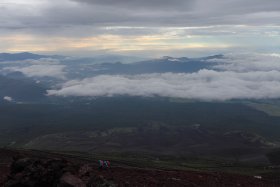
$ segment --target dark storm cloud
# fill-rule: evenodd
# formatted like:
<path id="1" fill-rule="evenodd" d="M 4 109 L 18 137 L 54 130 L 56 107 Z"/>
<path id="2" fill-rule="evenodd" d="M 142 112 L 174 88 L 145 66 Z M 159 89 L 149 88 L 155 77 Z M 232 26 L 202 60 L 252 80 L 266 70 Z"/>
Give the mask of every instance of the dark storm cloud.
<path id="1" fill-rule="evenodd" d="M 132 10 L 136 10 L 136 11 L 143 8 L 145 9 L 162 10 L 174 9 L 175 10 L 187 10 L 194 6 L 195 0 L 146 0 L 140 0 L 142 1 L 136 0 L 71 0 L 81 3 L 86 3 L 94 5 L 96 5 L 111 6 L 125 8 L 132 8 Z"/>
<path id="2" fill-rule="evenodd" d="M 20 51 L 24 50 L 37 51 L 53 51 L 60 50 L 65 51 L 66 48 L 72 51 L 79 50 L 86 50 L 90 51 L 95 50 L 110 50 L 126 46 L 128 50 L 132 47 L 125 41 L 135 36 L 142 50 L 146 47 L 154 45 L 156 50 L 166 45 L 166 49 L 172 50 L 172 47 L 193 44 L 198 44 L 193 46 L 208 46 L 219 43 L 222 46 L 238 47 L 250 44 L 254 46 L 260 46 L 264 43 L 264 48 L 269 45 L 273 47 L 279 43 L 276 37 L 279 36 L 280 22 L 280 0 L 58 0 L 0 0 L 0 50 L 9 51 Z M 118 36 L 119 43 L 115 43 L 117 47 L 112 46 L 108 36 L 103 42 L 96 46 L 92 39 L 94 37 L 105 36 L 111 35 Z M 59 50 L 54 44 L 58 41 L 62 41 L 61 45 L 64 41 L 65 47 L 59 46 Z M 271 41 L 270 36 L 274 36 L 272 44 L 265 41 Z M 139 36 L 151 36 L 144 38 L 137 38 Z M 241 41 L 239 37 L 243 37 Z"/>
<path id="3" fill-rule="evenodd" d="M 105 10 L 107 7 L 116 10 L 110 13 L 116 14 L 121 12 L 122 15 L 126 15 L 131 18 L 124 22 L 136 23 L 160 25 L 177 25 L 181 26 L 183 25 L 187 26 L 192 25 L 208 25 L 214 24 L 218 25 L 223 24 L 271 24 L 280 23 L 277 19 L 279 16 L 280 2 L 276 0 L 269 0 L 265 1 L 261 0 L 206 0 L 172 0 L 174 1 L 166 0 L 116 0 L 71 0 L 83 4 L 91 5 L 93 9 L 97 6 L 101 6 Z M 108 18 L 112 16 L 103 15 Z"/>
<path id="4" fill-rule="evenodd" d="M 234 24 L 271 25 L 278 25 L 280 22 L 280 1 L 276 0 L 209 0 L 140 0 L 63 0 L 59 1 L 49 0 L 44 0 L 40 3 L 35 4 L 33 0 L 26 0 L 27 4 L 22 5 L 20 1 L 11 1 L 11 3 L 0 3 L 0 17 L 1 29 L 6 28 L 60 28 L 81 25 L 89 25 L 94 27 L 111 25 L 134 26 L 194 26 Z"/>
<path id="5" fill-rule="evenodd" d="M 198 10 L 202 9 L 207 11 L 216 10 L 223 7 L 227 9 L 221 9 L 216 13 L 223 12 L 228 12 L 226 13 L 233 12 L 237 13 L 244 12 L 242 13 L 265 11 L 279 11 L 280 4 L 278 0 L 266 0 L 268 1 L 260 0 L 212 0 L 164 0 L 117 0 L 70 0 L 76 2 L 83 3 L 87 3 L 93 5 L 98 5 L 118 7 L 125 8 L 132 8 L 130 9 L 136 11 L 140 8 L 143 8 L 156 10 L 165 9 L 170 9 L 183 11 L 190 10 Z"/>

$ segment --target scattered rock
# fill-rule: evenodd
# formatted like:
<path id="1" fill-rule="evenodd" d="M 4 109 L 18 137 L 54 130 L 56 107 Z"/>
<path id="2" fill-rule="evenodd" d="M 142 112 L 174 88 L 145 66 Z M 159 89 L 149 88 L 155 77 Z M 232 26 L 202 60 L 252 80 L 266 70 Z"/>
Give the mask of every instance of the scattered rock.
<path id="1" fill-rule="evenodd" d="M 32 164 L 33 160 L 29 158 L 23 158 L 21 159 L 16 160 L 12 163 L 11 168 L 11 172 L 14 173 L 22 172 L 28 165 Z"/>
<path id="2" fill-rule="evenodd" d="M 91 166 L 87 164 L 80 166 L 79 164 L 75 164 L 64 159 L 41 159 L 21 158 L 17 158 L 13 160 L 10 166 L 10 173 L 7 179 L 4 183 L 3 187 L 115 187 L 114 183 L 106 179 L 102 176 L 96 174 L 97 169 L 95 170 L 92 168 L 98 168 L 95 166 Z"/>
<path id="3" fill-rule="evenodd" d="M 59 187 L 86 187 L 85 183 L 79 178 L 70 173 L 66 173 L 61 177 Z"/>
<path id="4" fill-rule="evenodd" d="M 79 172 L 80 177 L 89 176 L 90 176 L 90 174 L 93 170 L 93 168 L 89 165 L 85 164 L 87 165 L 82 165 L 84 166 L 80 167 Z"/>

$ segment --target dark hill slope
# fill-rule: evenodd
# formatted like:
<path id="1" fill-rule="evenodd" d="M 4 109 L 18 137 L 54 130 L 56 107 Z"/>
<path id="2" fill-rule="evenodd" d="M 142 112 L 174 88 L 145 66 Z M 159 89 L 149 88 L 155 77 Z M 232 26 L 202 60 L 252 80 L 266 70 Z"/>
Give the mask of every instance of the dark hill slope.
<path id="1" fill-rule="evenodd" d="M 24 79 L 22 80 L 9 78 L 2 76 L 0 76 L 0 103 L 3 98 L 3 97 L 8 96 L 12 98 L 16 101 L 22 102 L 29 101 L 33 102 L 38 101 L 39 101 L 46 98 L 45 93 L 46 95 L 46 89 L 42 86 L 38 84 L 37 84 L 33 81 L 28 79 Z"/>

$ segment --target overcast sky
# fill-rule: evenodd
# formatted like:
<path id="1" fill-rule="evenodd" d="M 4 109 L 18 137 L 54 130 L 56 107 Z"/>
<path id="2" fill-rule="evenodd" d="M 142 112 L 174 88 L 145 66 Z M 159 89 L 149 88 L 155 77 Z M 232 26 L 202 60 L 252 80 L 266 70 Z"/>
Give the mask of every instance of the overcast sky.
<path id="1" fill-rule="evenodd" d="M 0 0 L 0 52 L 18 52 L 27 51 L 39 53 L 85 55 L 101 54 L 108 53 L 151 56 L 162 56 L 166 55 L 179 56 L 195 56 L 236 51 L 278 53 L 280 38 L 280 0 L 274 0 L 39 0 Z"/>

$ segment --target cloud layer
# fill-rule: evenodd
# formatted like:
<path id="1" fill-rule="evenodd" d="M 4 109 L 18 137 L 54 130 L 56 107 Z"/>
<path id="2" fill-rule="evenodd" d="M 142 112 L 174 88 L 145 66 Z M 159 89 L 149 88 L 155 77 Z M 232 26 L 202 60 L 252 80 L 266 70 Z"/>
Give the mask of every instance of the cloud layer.
<path id="1" fill-rule="evenodd" d="M 10 62 L 1 62 L 1 64 L 9 65 L 6 67 L 2 68 L 1 72 L 20 72 L 24 74 L 25 76 L 30 77 L 51 77 L 60 79 L 64 79 L 66 74 L 65 70 L 66 66 L 65 65 L 61 65 L 59 61 L 55 59 L 51 59 L 47 58 L 48 59 L 41 58 L 43 59 L 35 60 L 29 60 Z"/>
<path id="2" fill-rule="evenodd" d="M 38 1 L 32 0 L 1 0 L 0 5 L 0 51 L 13 52 L 29 51 L 36 52 L 53 52 L 77 54 L 107 53 L 120 53 L 124 54 L 131 53 L 147 55 L 158 53 L 162 56 L 176 54 L 176 51 L 182 51 L 181 54 L 194 50 L 201 53 L 205 50 L 227 48 L 243 50 L 261 50 L 274 51 L 278 48 L 280 28 L 280 2 L 276 0 L 206 0 L 140 0 L 62 0 L 58 1 L 52 0 L 42 0 Z"/>
<path id="3" fill-rule="evenodd" d="M 149 26 L 153 25 L 160 26 L 168 26 L 172 25 L 183 26 L 219 25 L 240 24 L 265 24 L 269 25 L 279 23 L 279 14 L 280 4 L 278 0 L 249 0 L 245 1 L 241 0 L 229 0 L 225 1 L 221 0 L 175 0 L 171 1 L 165 0 L 120 0 L 116 1 L 112 0 L 62 0 L 58 1 L 52 0 L 40 0 L 42 1 L 27 0 L 23 1 L 19 0 L 3 0 L 0 4 L 2 10 L 0 14 L 1 18 L 2 27 L 33 28 L 37 29 L 40 27 L 49 28 L 62 27 L 72 25 L 103 25 Z"/>
<path id="4" fill-rule="evenodd" d="M 269 54 L 255 53 L 248 54 L 245 53 L 241 54 L 228 54 L 224 55 L 224 58 L 218 59 L 212 59 L 208 61 L 210 62 L 214 62 L 218 64 L 214 67 L 221 70 L 225 70 L 241 72 L 260 71 L 271 71 L 275 70 L 280 71 L 280 54 L 276 53 Z"/>
<path id="5" fill-rule="evenodd" d="M 280 71 L 254 72 L 241 73 L 229 71 L 221 72 L 210 70 L 202 70 L 198 72 L 190 74 L 183 73 L 179 74 L 174 73 L 154 74 L 148 74 L 129 76 L 121 76 L 103 75 L 81 80 L 75 80 L 64 83 L 60 90 L 49 90 L 48 95 L 65 96 L 114 96 L 118 95 L 141 96 L 147 97 L 156 96 L 182 98 L 204 100 L 218 100 L 241 99 L 253 99 L 276 98 L 280 97 Z"/>
<path id="6" fill-rule="evenodd" d="M 62 85 L 60 89 L 47 91 L 49 95 L 62 96 L 91 96 L 95 97 L 102 96 L 114 96 L 121 95 L 151 97 L 156 96 L 203 100 L 222 100 L 220 101 L 235 99 L 265 99 L 280 98 L 280 55 L 275 53 L 273 54 L 249 54 L 244 53 L 240 54 L 227 54 L 220 58 L 207 60 L 205 63 L 213 63 L 211 69 L 203 69 L 197 72 L 191 73 L 160 73 L 129 75 L 101 75 L 80 80 L 74 80 L 68 81 Z"/>

